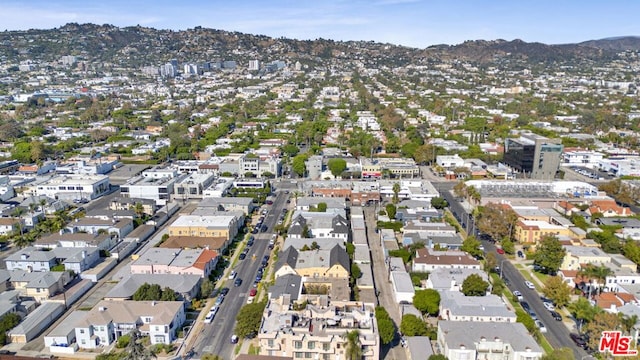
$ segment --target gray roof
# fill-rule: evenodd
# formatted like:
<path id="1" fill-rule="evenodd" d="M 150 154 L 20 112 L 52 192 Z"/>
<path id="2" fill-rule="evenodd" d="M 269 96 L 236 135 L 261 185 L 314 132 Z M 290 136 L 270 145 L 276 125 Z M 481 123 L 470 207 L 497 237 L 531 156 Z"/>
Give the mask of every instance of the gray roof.
<path id="1" fill-rule="evenodd" d="M 332 249 L 324 249 L 304 251 L 299 251 L 290 246 L 280 254 L 275 267 L 276 271 L 286 264 L 294 268 L 307 268 L 312 267 L 325 268 L 329 268 L 339 263 L 345 270 L 350 271 L 349 261 L 349 257 L 345 249 L 336 244 Z"/>
<path id="2" fill-rule="evenodd" d="M 303 248 L 306 244 L 309 248 L 314 241 L 319 245 L 320 249 L 328 249 L 332 248 L 337 245 L 345 248 L 346 246 L 343 239 L 339 238 L 297 238 L 287 237 L 282 248 L 285 249 L 291 246 L 298 250 Z"/>
<path id="3" fill-rule="evenodd" d="M 396 292 L 416 293 L 415 292 L 411 278 L 411 276 L 405 271 L 391 271 L 391 277 L 393 278 Z"/>
<path id="4" fill-rule="evenodd" d="M 131 274 L 123 279 L 106 294 L 104 298 L 120 298 L 129 299 L 137 291 L 139 287 L 145 283 L 153 285 L 156 284 L 161 285 L 161 287 L 168 287 L 180 294 L 189 294 L 195 287 L 199 286 L 202 279 L 199 275 L 181 274 Z"/>
<path id="5" fill-rule="evenodd" d="M 10 280 L 11 274 L 8 270 L 4 269 L 0 269 L 0 283 L 5 282 Z"/>
<path id="6" fill-rule="evenodd" d="M 640 220 L 634 218 L 622 217 L 602 217 L 597 220 L 597 223 L 603 225 L 621 226 L 625 228 L 640 228 Z"/>
<path id="7" fill-rule="evenodd" d="M 487 273 L 478 269 L 466 269 L 468 268 L 460 269 L 438 268 L 430 272 L 429 277 L 429 281 L 435 290 L 446 290 L 450 289 L 453 281 L 454 281 L 456 285 L 461 286 L 462 282 L 471 274 L 478 274 L 483 280 L 488 281 Z"/>
<path id="8" fill-rule="evenodd" d="M 20 249 L 14 253 L 6 257 L 5 261 L 11 261 L 40 262 L 49 262 L 55 259 L 56 257 L 54 253 L 50 251 L 46 251 L 33 247 L 25 247 L 27 248 Z M 22 258 L 22 255 L 26 255 L 27 257 L 24 261 Z"/>
<path id="9" fill-rule="evenodd" d="M 62 278 L 63 272 L 54 272 L 50 271 L 38 272 L 29 272 L 22 270 L 11 270 L 11 282 L 27 282 L 26 288 L 47 288 L 56 283 Z"/>
<path id="10" fill-rule="evenodd" d="M 481 342 L 483 337 L 487 339 L 492 340 L 499 338 L 503 343 L 508 344 L 516 351 L 525 351 L 530 348 L 532 352 L 543 353 L 543 351 L 526 329 L 521 323 L 491 322 L 453 321 L 438 321 L 438 327 L 443 331 L 438 331 L 443 335 L 444 339 L 438 339 L 447 343 L 450 348 L 458 349 L 462 345 L 469 349 L 475 349 L 477 343 Z"/>
<path id="11" fill-rule="evenodd" d="M 414 360 L 423 359 L 427 359 L 434 354 L 431 344 L 430 338 L 426 336 L 414 336 L 412 337 L 408 337 L 406 338 L 408 350 L 410 355 L 410 359 Z"/>
<path id="12" fill-rule="evenodd" d="M 292 219 L 292 220 L 288 230 L 287 233 L 293 235 L 301 236 L 304 228 L 307 223 L 306 219 L 303 216 L 299 215 Z"/>
<path id="13" fill-rule="evenodd" d="M 81 262 L 83 258 L 83 252 L 86 252 L 85 257 L 93 253 L 101 251 L 96 247 L 87 247 L 69 248 L 57 247 L 51 250 L 55 254 L 57 259 L 63 259 L 65 263 Z"/>
<path id="14" fill-rule="evenodd" d="M 449 311 L 450 316 L 478 316 L 500 318 L 516 318 L 515 313 L 509 310 L 501 297 L 491 294 L 483 296 L 466 296 L 462 293 L 458 291 L 441 291 L 441 297 L 440 308 L 445 311 Z"/>
<path id="15" fill-rule="evenodd" d="M 247 197 L 230 197 L 216 198 L 208 197 L 203 199 L 198 203 L 198 207 L 203 208 L 208 208 L 212 207 L 216 208 L 220 207 L 224 208 L 224 204 L 231 204 L 241 206 L 245 206 L 249 207 L 253 201 L 253 198 Z"/>
<path id="16" fill-rule="evenodd" d="M 39 329 L 43 328 L 42 323 L 44 319 L 50 319 L 51 316 L 56 317 L 64 312 L 64 305 L 57 302 L 43 302 L 39 307 L 30 314 L 17 326 L 9 331 L 8 334 L 12 334 L 19 335 L 32 333 L 32 329 Z M 28 336 L 26 340 L 31 340 Z"/>
<path id="17" fill-rule="evenodd" d="M 344 199 L 340 198 L 315 197 L 314 197 L 301 197 L 296 200 L 296 207 L 298 208 L 310 206 L 316 206 L 320 203 L 324 203 L 327 205 L 327 209 L 337 208 L 338 209 L 344 209 L 346 206 Z"/>
<path id="18" fill-rule="evenodd" d="M 86 311 L 80 311 L 76 310 L 69 313 L 69 315 L 44 337 L 66 337 L 69 333 L 74 332 L 76 327 L 84 318 L 86 314 Z"/>
<path id="19" fill-rule="evenodd" d="M 302 282 L 302 277 L 296 274 L 288 274 L 283 276 L 276 278 L 274 285 L 269 287 L 269 292 L 272 299 L 274 299 L 286 294 L 290 295 L 290 301 L 296 301 L 301 292 Z"/>
<path id="20" fill-rule="evenodd" d="M 100 218 L 105 218 L 103 217 L 112 218 L 136 218 L 136 213 L 132 210 L 113 210 L 101 208 L 97 208 L 99 209 L 94 209 L 90 211 L 86 212 L 85 216 L 91 218 L 91 217 Z"/>

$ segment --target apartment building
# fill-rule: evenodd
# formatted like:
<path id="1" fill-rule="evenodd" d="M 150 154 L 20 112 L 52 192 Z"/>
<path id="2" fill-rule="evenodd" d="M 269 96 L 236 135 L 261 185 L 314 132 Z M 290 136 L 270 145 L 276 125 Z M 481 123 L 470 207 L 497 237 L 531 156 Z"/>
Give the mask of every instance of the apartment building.
<path id="1" fill-rule="evenodd" d="M 168 232 L 170 236 L 185 236 L 208 237 L 222 237 L 228 240 L 232 239 L 237 235 L 241 220 L 237 216 L 229 215 L 203 216 L 193 215 L 181 215 L 168 227 Z"/>

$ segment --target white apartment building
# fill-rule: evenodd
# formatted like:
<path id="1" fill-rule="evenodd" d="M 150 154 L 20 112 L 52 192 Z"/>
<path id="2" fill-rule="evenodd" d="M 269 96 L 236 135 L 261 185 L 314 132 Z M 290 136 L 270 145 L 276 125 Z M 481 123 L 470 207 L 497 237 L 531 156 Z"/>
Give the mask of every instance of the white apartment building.
<path id="1" fill-rule="evenodd" d="M 562 159 L 561 166 L 576 166 L 587 167 L 593 169 L 597 168 L 604 157 L 604 154 L 599 152 L 593 151 L 569 151 L 562 154 Z"/>
<path id="2" fill-rule="evenodd" d="M 132 178 L 120 187 L 122 196 L 128 198 L 137 198 L 154 200 L 158 206 L 164 206 L 170 200 L 170 196 L 174 193 L 174 188 L 175 184 L 188 176 L 187 174 L 177 177 L 157 177 L 157 173 L 155 172 L 147 174 L 146 171 L 143 175 Z"/>
<path id="3" fill-rule="evenodd" d="M 214 173 L 192 173 L 178 179 L 174 186 L 175 191 L 173 197 L 177 200 L 198 199 L 202 199 L 204 194 L 205 189 L 209 188 L 213 184 L 216 179 Z"/>
<path id="4" fill-rule="evenodd" d="M 103 195 L 110 190 L 110 186 L 109 177 L 102 175 L 59 175 L 42 182 L 29 186 L 24 196 L 46 196 L 57 199 L 71 201 L 75 199 L 88 199 L 93 200 Z"/>

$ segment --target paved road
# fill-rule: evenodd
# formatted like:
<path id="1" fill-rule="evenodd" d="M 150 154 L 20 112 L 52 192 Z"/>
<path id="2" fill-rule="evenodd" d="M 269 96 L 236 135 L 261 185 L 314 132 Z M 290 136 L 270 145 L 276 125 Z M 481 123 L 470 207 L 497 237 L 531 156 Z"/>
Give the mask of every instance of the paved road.
<path id="1" fill-rule="evenodd" d="M 224 359 L 234 359 L 234 345 L 230 343 L 230 339 L 233 334 L 236 316 L 241 307 L 246 304 L 247 294 L 252 287 L 263 256 L 269 253 L 268 245 L 273 233 L 273 229 L 276 224 L 288 197 L 284 192 L 277 192 L 277 196 L 263 223 L 268 226 L 268 232 L 255 234 L 255 243 L 251 248 L 245 260 L 239 260 L 234 269 L 242 280 L 241 286 L 233 287 L 233 280 L 226 280 L 226 285 L 230 290 L 211 324 L 199 324 L 201 331 L 192 345 L 198 357 L 205 353 L 218 355 Z"/>
<path id="2" fill-rule="evenodd" d="M 401 317 L 398 304 L 396 303 L 390 283 L 388 279 L 388 273 L 385 265 L 385 258 L 380 241 L 380 236 L 375 232 L 376 224 L 376 207 L 364 207 L 365 220 L 367 231 L 367 236 L 372 258 L 374 283 L 375 291 L 379 293 L 378 298 L 379 306 L 385 307 L 398 328 L 401 321 Z M 396 342 L 389 350 L 386 354 L 385 359 L 389 360 L 393 359 L 398 360 L 402 360 L 407 358 L 405 350 Z"/>

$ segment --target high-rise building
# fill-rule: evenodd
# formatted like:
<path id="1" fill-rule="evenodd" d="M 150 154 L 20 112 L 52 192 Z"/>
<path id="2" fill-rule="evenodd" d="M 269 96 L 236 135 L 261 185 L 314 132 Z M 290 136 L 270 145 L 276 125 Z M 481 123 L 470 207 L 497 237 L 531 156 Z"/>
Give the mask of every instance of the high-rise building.
<path id="1" fill-rule="evenodd" d="M 509 138 L 505 139 L 504 156 L 503 162 L 525 178 L 545 180 L 553 180 L 560 165 L 563 147 L 559 139 L 552 139 L 531 133 L 520 134 L 520 138 Z"/>
<path id="2" fill-rule="evenodd" d="M 248 70 L 251 71 L 258 71 L 260 68 L 260 61 L 258 60 L 251 60 L 249 61 Z"/>

